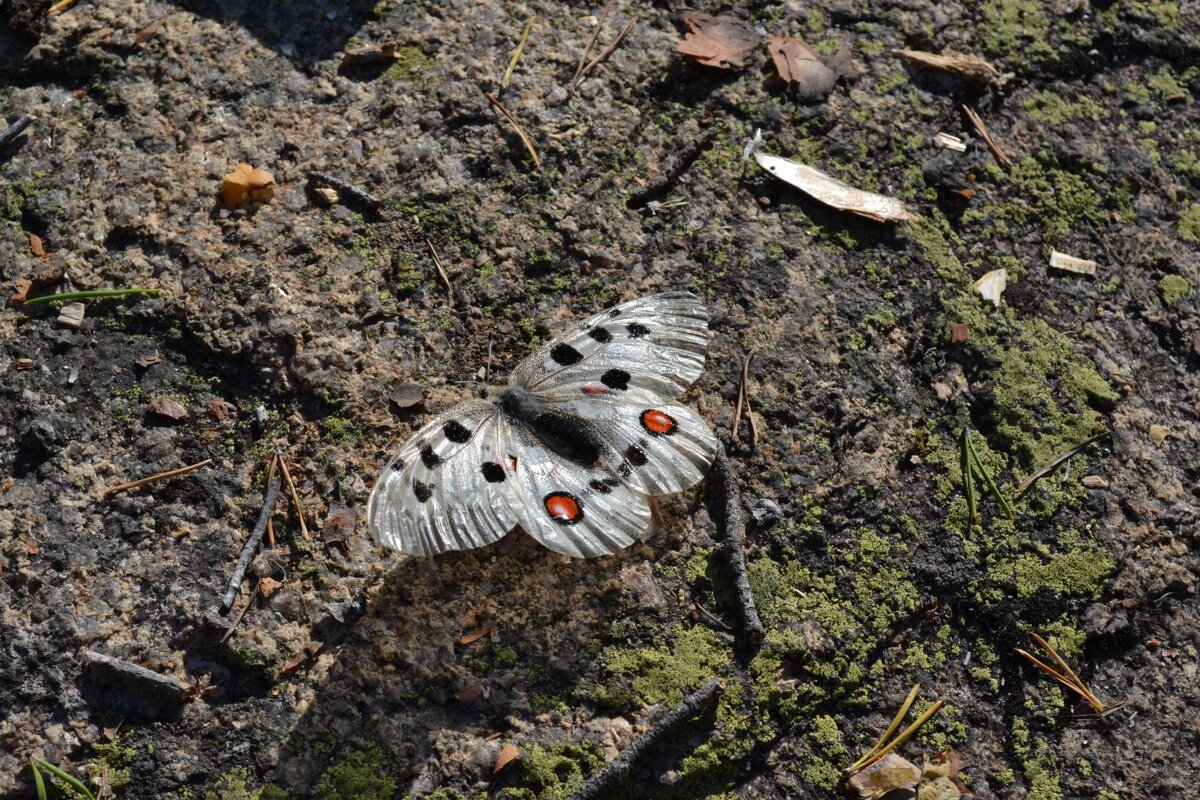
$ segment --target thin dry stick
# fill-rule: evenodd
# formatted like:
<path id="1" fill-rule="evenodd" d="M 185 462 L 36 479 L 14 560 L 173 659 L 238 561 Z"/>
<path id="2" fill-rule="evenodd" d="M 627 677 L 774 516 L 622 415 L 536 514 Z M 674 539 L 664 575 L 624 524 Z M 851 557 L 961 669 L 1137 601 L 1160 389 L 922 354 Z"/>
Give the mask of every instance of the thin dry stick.
<path id="1" fill-rule="evenodd" d="M 266 532 L 266 539 L 269 547 L 274 547 L 275 543 L 273 527 L 273 520 L 268 516 Z M 269 467 L 267 481 L 268 485 L 274 480 L 275 476 L 276 464 L 279 458 L 278 454 L 272 457 Z"/>
<path id="2" fill-rule="evenodd" d="M 634 26 L 636 22 L 636 18 L 630 20 L 617 37 L 598 57 L 587 65 L 574 79 L 572 83 L 572 87 L 577 87 L 582 80 L 596 67 L 607 59 L 617 48 L 621 42 Z"/>
<path id="3" fill-rule="evenodd" d="M 522 54 L 528 38 L 534 19 L 532 18 L 526 23 L 518 44 L 504 73 L 501 82 L 501 88 L 505 90 L 509 86 L 513 72 Z"/>
<path id="4" fill-rule="evenodd" d="M 962 107 L 967 116 L 974 126 L 988 148 L 1001 166 L 1006 166 L 1010 163 L 1007 155 L 992 136 L 981 117 L 974 109 L 969 106 L 964 104 Z"/>
<path id="5" fill-rule="evenodd" d="M 857 771 L 861 769 L 859 765 L 868 761 L 882 748 L 898 727 L 910 709 L 920 690 L 921 686 L 918 682 L 910 691 L 901 707 L 886 730 L 881 735 L 874 745 L 861 757 L 851 765 L 850 770 Z"/>
<path id="6" fill-rule="evenodd" d="M 453 302 L 453 288 L 449 278 L 445 270 L 439 255 L 430 240 L 426 239 L 426 243 L 436 268 L 446 288 L 449 301 Z"/>
<path id="7" fill-rule="evenodd" d="M 494 107 L 503 114 L 518 135 L 527 150 L 532 158 L 536 168 L 540 170 L 540 160 L 535 150 L 531 141 L 521 126 L 516 119 L 500 101 L 490 93 L 485 93 L 485 96 Z"/>
<path id="8" fill-rule="evenodd" d="M 1030 635 L 1044 651 L 1049 654 L 1063 672 L 1056 670 L 1028 652 L 1019 648 L 1014 648 L 1018 653 L 1084 699 L 1098 715 L 1104 715 L 1106 709 L 1104 705 L 1078 676 L 1066 661 L 1050 646 L 1048 642 L 1036 633 Z"/>
<path id="9" fill-rule="evenodd" d="M 743 406 L 746 400 L 746 389 L 748 369 L 748 363 L 753 353 L 748 352 L 743 359 L 741 378 L 737 399 L 734 412 L 734 417 L 731 432 L 731 444 L 736 444 L 741 423 Z"/>
<path id="10" fill-rule="evenodd" d="M 309 532 L 306 524 L 304 510 L 299 500 L 298 494 L 288 468 L 286 462 L 281 455 L 277 454 L 277 458 L 293 504 L 300 526 L 302 533 L 306 541 L 310 540 Z"/>
<path id="11" fill-rule="evenodd" d="M 888 753 L 907 740 L 941 709 L 943 701 L 938 699 L 889 743 L 884 745 L 885 741 L 898 726 L 911 707 L 920 688 L 918 683 L 910 692 L 900 710 L 894 718 L 890 726 L 871 749 L 847 769 L 846 773 L 852 775 L 868 768 L 879 761 Z"/>
<path id="12" fill-rule="evenodd" d="M 595 29 L 580 57 L 578 64 L 572 78 L 572 84 L 576 81 L 587 63 L 586 59 L 598 38 L 608 14 L 610 13 L 613 0 L 609 0 L 604 7 Z"/>
<path id="13" fill-rule="evenodd" d="M 1088 446 L 1108 436 L 1109 432 L 1105 431 L 1087 438 L 1083 441 L 1066 449 L 1051 459 L 1047 464 L 1025 478 L 1017 485 L 1016 490 L 1018 499 L 1022 496 L 1039 480 L 1052 472 L 1063 463 Z"/>
<path id="14" fill-rule="evenodd" d="M 197 463 L 153 475 L 127 483 L 118 485 L 105 490 L 105 496 L 111 495 L 150 483 L 186 474 L 212 464 L 212 458 Z"/>
<path id="15" fill-rule="evenodd" d="M 236 618 L 227 629 L 220 641 L 222 643 L 226 642 L 247 614 L 250 608 L 254 603 L 262 583 L 261 578 L 248 598 L 246 603 Z"/>
<path id="16" fill-rule="evenodd" d="M 719 528 L 723 534 L 719 549 L 729 568 L 733 579 L 741 626 L 752 650 L 757 651 L 765 636 L 765 631 L 758 613 L 750 584 L 744 546 L 745 534 L 739 487 L 730 462 L 724 448 L 719 446 L 714 462 L 714 470 L 718 491 L 710 506 L 710 517 L 720 520 Z"/>
<path id="17" fill-rule="evenodd" d="M 234 599 L 240 586 L 254 551 L 262 539 L 279 493 L 280 487 L 280 482 L 277 476 L 269 483 L 262 511 L 250 536 L 241 553 L 221 604 L 221 612 L 227 612 L 231 607 Z"/>

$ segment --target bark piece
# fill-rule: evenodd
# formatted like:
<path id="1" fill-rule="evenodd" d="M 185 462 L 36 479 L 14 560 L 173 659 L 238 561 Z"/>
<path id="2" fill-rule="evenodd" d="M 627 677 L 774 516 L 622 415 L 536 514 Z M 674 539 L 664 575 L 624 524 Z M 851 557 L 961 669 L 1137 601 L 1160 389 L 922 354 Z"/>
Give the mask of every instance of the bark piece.
<path id="1" fill-rule="evenodd" d="M 940 54 L 904 49 L 894 49 L 892 53 L 917 66 L 922 68 L 951 73 L 972 82 L 984 84 L 1001 80 L 1001 71 L 988 62 L 975 56 L 947 50 Z"/>
<path id="2" fill-rule="evenodd" d="M 769 49 L 776 71 L 781 79 L 790 90 L 794 90 L 799 99 L 806 102 L 820 102 L 828 96 L 836 83 L 838 76 L 803 39 L 787 36 L 777 36 L 770 39 Z"/>
<path id="3" fill-rule="evenodd" d="M 855 188 L 817 169 L 788 159 L 759 152 L 755 149 L 752 154 L 762 168 L 776 177 L 794 186 L 824 204 L 881 222 L 892 221 L 910 221 L 916 219 L 898 199 Z"/>
<path id="4" fill-rule="evenodd" d="M 747 66 L 750 55 L 761 45 L 761 37 L 750 24 L 734 17 L 714 16 L 700 12 L 685 11 L 681 19 L 687 30 L 684 38 L 676 44 L 676 50 L 699 64 L 724 69 L 741 69 Z"/>

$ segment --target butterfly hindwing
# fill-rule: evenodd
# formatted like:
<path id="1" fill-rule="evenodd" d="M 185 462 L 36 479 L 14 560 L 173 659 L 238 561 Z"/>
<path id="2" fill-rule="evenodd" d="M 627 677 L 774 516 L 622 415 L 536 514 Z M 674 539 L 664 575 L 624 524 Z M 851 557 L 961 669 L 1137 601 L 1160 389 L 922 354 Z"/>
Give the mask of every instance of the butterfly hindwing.
<path id="1" fill-rule="evenodd" d="M 521 385 L 547 399 L 573 399 L 582 396 L 608 395 L 638 401 L 676 398 L 695 382 L 703 370 L 707 345 L 707 310 L 700 298 L 688 292 L 667 292 L 637 299 L 592 316 L 572 331 L 549 342 L 520 364 L 511 377 L 510 383 Z"/>
<path id="2" fill-rule="evenodd" d="M 559 409 L 587 420 L 596 430 L 604 446 L 600 459 L 639 490 L 650 496 L 673 494 L 686 490 L 700 482 L 707 473 L 720 445 L 703 418 L 689 407 L 672 402 L 631 403 L 611 401 L 607 398 L 592 398 L 550 404 L 551 408 Z"/>
<path id="3" fill-rule="evenodd" d="M 368 528 L 378 543 L 407 554 L 424 555 L 483 546 L 501 538 L 515 526 L 515 492 L 505 460 L 511 447 L 513 428 L 492 404 L 481 400 L 464 403 L 434 418 L 407 442 L 383 470 L 370 497 L 367 514 Z"/>
<path id="4" fill-rule="evenodd" d="M 539 444 L 532 435 L 516 428 L 515 435 L 519 453 L 512 478 L 520 493 L 520 502 L 514 507 L 518 520 L 524 530 L 549 549 L 575 557 L 592 557 L 616 553 L 649 534 L 653 525 L 647 498 L 603 463 L 585 466 L 570 460 Z"/>

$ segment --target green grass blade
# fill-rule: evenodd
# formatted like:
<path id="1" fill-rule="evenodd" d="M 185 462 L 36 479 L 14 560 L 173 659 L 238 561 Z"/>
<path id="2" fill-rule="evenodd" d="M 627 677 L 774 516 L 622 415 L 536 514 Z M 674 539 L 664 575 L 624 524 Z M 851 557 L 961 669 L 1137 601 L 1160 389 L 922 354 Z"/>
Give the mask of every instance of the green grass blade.
<path id="1" fill-rule="evenodd" d="M 66 302 L 87 299 L 118 297 L 130 295 L 141 295 L 158 296 L 161 290 L 153 288 L 129 288 L 127 289 L 103 290 L 93 290 L 61 293 L 41 296 L 24 301 L 23 305 L 31 306 L 56 302 Z"/>
<path id="2" fill-rule="evenodd" d="M 961 440 L 960 462 L 968 508 L 968 529 L 972 525 L 980 523 L 977 511 L 977 501 L 969 448 L 970 433 L 968 428 L 964 427 Z"/>
<path id="3" fill-rule="evenodd" d="M 75 791 L 83 795 L 88 800 L 96 800 L 94 794 L 80 781 L 59 767 L 42 759 L 35 758 L 31 760 L 38 766 L 45 769 L 62 781 Z"/>
<path id="4" fill-rule="evenodd" d="M 47 800 L 47 794 L 44 781 L 36 764 L 31 758 L 30 767 L 33 774 L 35 785 L 38 800 Z"/>
<path id="5" fill-rule="evenodd" d="M 1008 519 L 1013 520 L 1015 516 L 1012 506 L 998 487 L 990 473 L 984 465 L 968 436 L 966 440 L 971 459 L 989 492 L 994 496 Z"/>

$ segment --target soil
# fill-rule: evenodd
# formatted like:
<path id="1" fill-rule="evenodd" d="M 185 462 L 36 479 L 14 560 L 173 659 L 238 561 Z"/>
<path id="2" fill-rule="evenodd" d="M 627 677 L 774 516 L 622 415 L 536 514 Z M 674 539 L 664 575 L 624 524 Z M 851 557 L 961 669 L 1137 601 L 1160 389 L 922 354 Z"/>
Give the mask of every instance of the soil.
<path id="1" fill-rule="evenodd" d="M 6 297 L 44 271 L 30 291 L 157 287 L 160 295 L 89 300 L 81 329 L 60 325 L 58 307 L 7 302 L 0 317 L 0 797 L 34 797 L 30 757 L 42 758 L 122 798 L 564 798 L 687 693 L 718 677 L 726 685 L 716 705 L 645 757 L 613 796 L 657 798 L 819 798 L 844 792 L 843 769 L 874 743 L 915 683 L 923 687 L 912 716 L 940 697 L 946 707 L 898 752 L 915 763 L 953 746 L 968 790 L 982 798 L 1182 798 L 1200 782 L 1200 620 L 1196 596 L 1200 543 L 1200 112 L 1200 10 L 1194 2 L 870 1 L 703 4 L 695 10 L 745 19 L 764 37 L 798 36 L 826 58 L 847 45 L 824 101 L 779 85 L 765 44 L 743 71 L 697 66 L 676 53 L 681 4 L 614 4 L 592 52 L 597 55 L 637 15 L 623 42 L 573 88 L 574 69 L 599 22 L 599 6 L 483 0 L 254 3 L 226 0 L 81 4 L 48 18 L 38 0 L 7 0 L 0 42 L 0 116 L 37 120 L 0 153 L 0 273 Z M 665 502 L 657 535 L 617 556 L 583 562 L 551 554 L 518 531 L 489 548 L 418 561 L 383 553 L 361 523 L 369 488 L 389 452 L 429 416 L 470 394 L 463 382 L 506 373 L 539 342 L 585 315 L 648 292 L 677 289 L 703 295 L 712 315 L 708 370 L 687 397 L 728 444 L 751 523 L 745 553 L 767 640 L 756 650 L 740 633 L 731 582 L 700 490 Z M 854 186 L 904 199 L 915 221 L 883 224 L 823 206 L 741 158 L 757 128 L 765 151 L 811 164 Z M 270 458 L 278 451 L 294 476 L 309 536 L 285 501 L 229 615 L 217 607 L 262 505 Z M 1014 653 L 1044 634 L 1112 712 L 1104 718 Z M 958 446 L 965 427 L 1015 513 L 1011 521 L 987 492 L 970 522 Z M 972 53 L 1002 73 L 984 82 L 923 70 L 892 55 L 893 48 Z M 220 180 L 244 162 L 274 174 L 271 202 L 226 208 Z M 88 662 L 87 650 L 139 665 L 189 687 L 182 698 Z M 317 169 L 372 193 L 326 205 L 307 176 Z M 395 39 L 395 60 L 343 66 L 343 49 Z M 211 458 L 192 474 L 108 496 L 109 486 Z M 1019 497 L 1016 484 L 1068 448 L 1107 431 Z M 745 420 L 730 438 L 745 352 L 757 442 Z M 998 307 L 979 297 L 972 282 L 1003 267 L 1009 284 Z M 1049 269 L 1051 249 L 1098 262 L 1094 277 Z M 974 107 L 1009 158 L 999 165 L 963 113 Z M 528 132 L 540 169 L 484 92 L 494 93 Z M 532 31 L 506 89 L 499 83 L 527 21 Z M 942 130 L 968 140 L 961 155 L 933 143 Z M 505 744 L 520 754 L 494 771 Z M 652 198 L 637 189 L 666 175 Z"/>

